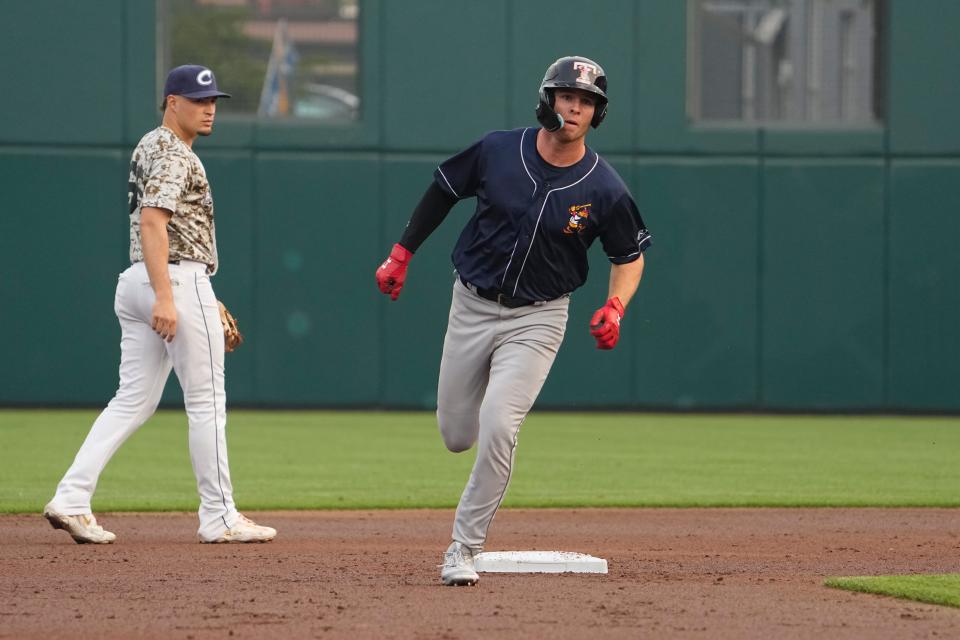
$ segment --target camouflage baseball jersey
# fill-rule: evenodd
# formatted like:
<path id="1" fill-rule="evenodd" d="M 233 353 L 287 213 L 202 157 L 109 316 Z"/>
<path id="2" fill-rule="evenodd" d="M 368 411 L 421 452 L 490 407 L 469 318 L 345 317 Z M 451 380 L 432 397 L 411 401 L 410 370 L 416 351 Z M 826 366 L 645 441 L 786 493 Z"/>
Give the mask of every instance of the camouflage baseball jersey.
<path id="1" fill-rule="evenodd" d="M 168 224 L 169 260 L 191 260 L 207 264 L 209 273 L 216 272 L 217 260 L 212 193 L 203 166 L 196 154 L 169 129 L 162 126 L 149 132 L 141 139 L 132 155 L 129 180 L 130 242 L 130 262 L 143 261 L 140 227 L 141 208 L 148 207 L 167 209 L 173 214 Z"/>

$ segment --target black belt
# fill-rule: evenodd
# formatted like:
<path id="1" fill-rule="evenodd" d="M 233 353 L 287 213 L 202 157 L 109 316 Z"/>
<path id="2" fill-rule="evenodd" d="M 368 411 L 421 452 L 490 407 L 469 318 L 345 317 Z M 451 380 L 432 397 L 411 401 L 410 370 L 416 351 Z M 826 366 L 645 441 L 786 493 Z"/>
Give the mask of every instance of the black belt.
<path id="1" fill-rule="evenodd" d="M 168 260 L 168 264 L 179 265 L 181 261 L 182 260 L 177 259 L 175 260 Z"/>
<path id="2" fill-rule="evenodd" d="M 461 282 L 469 289 L 473 291 L 481 297 L 494 302 L 511 309 L 535 304 L 539 301 L 533 301 L 512 297 L 495 289 L 484 289 L 471 284 L 462 277 L 460 277 Z"/>

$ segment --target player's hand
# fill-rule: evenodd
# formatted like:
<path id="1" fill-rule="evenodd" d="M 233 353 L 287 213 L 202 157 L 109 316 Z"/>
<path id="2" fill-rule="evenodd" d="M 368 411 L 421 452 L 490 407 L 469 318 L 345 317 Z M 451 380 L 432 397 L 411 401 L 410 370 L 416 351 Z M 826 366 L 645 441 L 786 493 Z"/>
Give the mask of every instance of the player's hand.
<path id="1" fill-rule="evenodd" d="M 624 308 L 618 297 L 614 296 L 607 301 L 605 305 L 596 311 L 590 322 L 590 332 L 596 339 L 598 349 L 606 350 L 613 349 L 618 342 L 620 331 L 620 322 L 624 314 Z"/>
<path id="2" fill-rule="evenodd" d="M 176 334 L 177 324 L 177 312 L 172 298 L 158 298 L 155 303 L 152 310 L 152 315 L 151 326 L 157 334 L 167 342 L 171 342 Z"/>
<path id="3" fill-rule="evenodd" d="M 375 275 L 378 286 L 382 293 L 390 295 L 391 299 L 395 301 L 399 296 L 404 283 L 409 262 L 414 254 L 398 243 L 394 245 L 389 256 L 376 271 Z"/>

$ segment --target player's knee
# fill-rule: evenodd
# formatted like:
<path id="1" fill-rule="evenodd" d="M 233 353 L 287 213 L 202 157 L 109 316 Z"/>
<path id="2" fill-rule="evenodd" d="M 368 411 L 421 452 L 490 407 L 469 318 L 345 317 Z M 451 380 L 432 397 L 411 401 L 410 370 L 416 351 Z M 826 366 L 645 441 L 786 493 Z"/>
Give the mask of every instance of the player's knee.
<path id="1" fill-rule="evenodd" d="M 444 444 L 449 451 L 457 453 L 468 450 L 473 446 L 479 426 L 476 416 L 451 415 L 442 413 L 438 411 L 437 415 L 439 428 Z"/>
<path id="2" fill-rule="evenodd" d="M 112 411 L 130 414 L 144 414 L 151 415 L 156 410 L 160 400 L 161 393 L 155 393 L 150 389 L 132 385 L 122 385 L 107 405 Z"/>
<path id="3" fill-rule="evenodd" d="M 469 450 L 472 447 L 473 443 L 467 439 L 444 436 L 444 444 L 448 450 L 454 453 L 458 453 Z"/>

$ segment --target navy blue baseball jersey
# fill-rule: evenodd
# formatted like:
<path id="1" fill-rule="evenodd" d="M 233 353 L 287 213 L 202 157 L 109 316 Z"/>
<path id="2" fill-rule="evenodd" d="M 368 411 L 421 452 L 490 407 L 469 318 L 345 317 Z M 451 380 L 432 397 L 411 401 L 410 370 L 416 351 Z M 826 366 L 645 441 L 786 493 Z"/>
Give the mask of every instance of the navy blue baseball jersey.
<path id="1" fill-rule="evenodd" d="M 543 161 L 536 148 L 537 128 L 490 132 L 478 142 L 442 163 L 435 172 L 435 181 L 443 191 L 458 199 L 477 197 L 476 211 L 461 233 L 451 258 L 460 276 L 477 287 L 498 290 L 511 297 L 533 301 L 553 299 L 573 291 L 586 281 L 589 265 L 586 251 L 598 236 L 611 263 L 624 264 L 636 260 L 652 241 L 628 188 L 612 167 L 588 146 L 581 161 L 569 167 L 555 167 Z"/>

